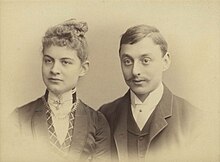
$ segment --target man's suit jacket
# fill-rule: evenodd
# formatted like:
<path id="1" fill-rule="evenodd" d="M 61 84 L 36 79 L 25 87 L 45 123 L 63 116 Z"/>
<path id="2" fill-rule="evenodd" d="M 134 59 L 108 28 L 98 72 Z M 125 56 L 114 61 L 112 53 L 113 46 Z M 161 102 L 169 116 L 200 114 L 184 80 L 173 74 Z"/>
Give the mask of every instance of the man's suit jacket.
<path id="1" fill-rule="evenodd" d="M 166 161 L 170 161 L 168 154 L 172 154 L 178 156 L 176 157 L 178 160 L 179 155 L 173 152 L 177 151 L 179 153 L 178 149 L 182 148 L 186 151 L 190 144 L 197 136 L 197 134 L 193 132 L 200 121 L 198 117 L 199 111 L 189 103 L 183 99 L 176 96 L 170 92 L 168 88 L 164 85 L 164 92 L 162 98 L 156 107 L 153 113 L 154 115 L 150 126 L 149 143 L 145 158 L 146 161 Z M 131 109 L 130 92 L 129 94 L 129 90 L 124 96 L 110 103 L 104 105 L 99 109 L 106 117 L 109 123 L 112 136 L 111 142 L 112 154 L 113 159 L 117 161 L 128 162 L 127 133 L 127 117 L 128 109 Z"/>
<path id="2" fill-rule="evenodd" d="M 66 157 L 66 159 L 71 159 L 71 161 L 87 161 L 85 160 L 103 161 L 108 157 L 110 149 L 110 132 L 109 127 L 107 121 L 102 113 L 96 111 L 89 107 L 80 100 L 75 114 L 74 129 L 73 133 L 71 147 L 70 145 L 69 157 Z M 49 138 L 47 122 L 46 117 L 46 109 L 44 104 L 42 98 L 38 98 L 38 99 L 19 108 L 15 109 L 12 115 L 15 123 L 19 129 L 20 133 L 21 133 L 25 140 L 31 141 L 30 145 L 38 144 L 41 150 L 47 147 L 51 147 L 49 143 Z"/>

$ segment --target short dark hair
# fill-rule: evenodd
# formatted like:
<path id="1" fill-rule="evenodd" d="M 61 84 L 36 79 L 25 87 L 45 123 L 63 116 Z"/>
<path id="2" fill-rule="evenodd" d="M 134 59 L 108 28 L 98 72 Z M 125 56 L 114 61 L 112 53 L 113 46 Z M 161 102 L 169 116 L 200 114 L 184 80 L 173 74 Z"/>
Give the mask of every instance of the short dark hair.
<path id="1" fill-rule="evenodd" d="M 122 36 L 120 42 L 120 47 L 119 51 L 120 53 L 122 43 L 123 44 L 134 44 L 140 41 L 144 38 L 147 37 L 151 38 L 156 45 L 159 45 L 163 56 L 167 53 L 168 49 L 168 45 L 166 41 L 163 37 L 158 29 L 152 26 L 146 25 L 136 25 L 138 26 L 134 26 L 128 29 L 127 30 Z"/>
<path id="2" fill-rule="evenodd" d="M 77 55 L 81 61 L 82 62 L 86 61 L 88 58 L 88 47 L 86 39 L 84 35 L 88 31 L 88 27 L 86 22 L 78 22 L 74 19 L 71 19 L 55 26 L 51 27 L 46 31 L 45 35 L 42 40 L 42 44 L 43 48 L 42 51 L 44 54 L 45 49 L 50 47 L 52 45 L 63 47 L 65 47 L 76 50 L 77 51 Z"/>

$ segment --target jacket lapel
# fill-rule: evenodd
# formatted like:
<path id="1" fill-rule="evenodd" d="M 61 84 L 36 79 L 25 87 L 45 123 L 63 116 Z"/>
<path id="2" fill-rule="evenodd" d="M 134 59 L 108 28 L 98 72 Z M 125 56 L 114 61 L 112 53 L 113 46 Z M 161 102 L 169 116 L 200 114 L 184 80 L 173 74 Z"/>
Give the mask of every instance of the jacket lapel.
<path id="1" fill-rule="evenodd" d="M 70 151 L 71 153 L 70 155 L 72 158 L 73 156 L 76 161 L 80 159 L 80 156 L 84 148 L 86 140 L 88 129 L 87 130 L 88 124 L 87 114 L 85 108 L 85 107 L 81 101 L 79 101 L 75 116 L 74 127 L 74 129 L 72 139 L 72 143 L 70 147 Z M 32 120 L 32 132 L 34 136 L 34 138 L 38 138 L 38 139 L 42 137 L 41 141 L 42 140 L 49 144 L 48 140 L 49 138 L 48 133 L 48 129 L 46 115 L 46 109 L 42 99 L 42 97 L 39 101 L 38 105 Z M 48 139 L 45 139 L 46 136 L 48 136 Z"/>
<path id="2" fill-rule="evenodd" d="M 130 95 L 129 90 L 122 99 L 122 100 L 119 105 L 116 113 L 119 114 L 118 118 L 115 125 L 114 137 L 118 153 L 119 159 L 119 161 L 128 161 L 127 156 L 128 158 L 127 141 L 127 117 L 128 109 L 130 106 Z M 168 117 L 172 116 L 173 95 L 164 84 L 164 90 L 163 95 L 154 112 L 154 116 L 152 120 L 152 123 L 150 127 L 150 132 L 149 137 L 150 140 L 149 143 L 147 151 L 149 148 L 150 144 L 157 135 L 164 129 L 165 129 L 168 124 L 166 120 Z"/>
<path id="3" fill-rule="evenodd" d="M 46 114 L 46 109 L 42 99 L 41 97 L 36 107 L 35 113 L 33 115 L 32 122 L 31 120 L 31 125 L 32 129 L 33 137 L 38 140 L 40 139 L 41 140 L 48 140 L 44 138 L 48 136 L 49 139 L 48 132 L 48 130 Z"/>
<path id="4" fill-rule="evenodd" d="M 168 126 L 168 124 L 166 120 L 168 117 L 172 116 L 172 107 L 173 97 L 172 93 L 168 90 L 166 86 L 164 84 L 164 90 L 163 95 L 160 101 L 157 106 L 153 115 L 154 115 L 151 123 L 152 123 L 150 127 L 150 139 L 148 147 L 147 151 L 148 150 L 149 150 L 150 145 L 154 138 L 164 129 Z"/>
<path id="5" fill-rule="evenodd" d="M 83 151 L 85 145 L 86 139 L 88 132 L 88 120 L 86 111 L 84 106 L 81 101 L 79 101 L 75 116 L 74 127 L 74 129 L 72 139 L 72 143 L 70 148 L 70 152 L 74 153 L 73 154 L 73 156 L 76 161 L 80 159 L 80 156 Z"/>
<path id="6" fill-rule="evenodd" d="M 118 153 L 119 161 L 128 161 L 127 156 L 128 158 L 127 141 L 127 117 L 128 109 L 130 105 L 130 95 L 129 90 L 122 99 L 122 100 L 118 106 L 117 110 L 117 114 L 119 114 L 118 118 L 117 116 L 117 121 L 115 125 L 114 138 L 116 145 Z"/>

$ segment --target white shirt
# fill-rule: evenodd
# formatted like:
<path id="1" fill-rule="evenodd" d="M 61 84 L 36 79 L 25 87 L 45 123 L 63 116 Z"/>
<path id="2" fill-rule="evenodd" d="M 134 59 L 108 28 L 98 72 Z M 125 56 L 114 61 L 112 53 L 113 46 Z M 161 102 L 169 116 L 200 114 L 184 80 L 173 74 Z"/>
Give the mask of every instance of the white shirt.
<path id="1" fill-rule="evenodd" d="M 131 107 L 133 116 L 140 130 L 142 130 L 145 124 L 154 110 L 161 99 L 163 94 L 163 85 L 161 82 L 158 87 L 148 95 L 144 102 L 140 101 L 140 99 L 135 95 L 133 91 L 130 90 L 131 102 Z"/>
<path id="2" fill-rule="evenodd" d="M 61 145 L 65 140 L 65 138 L 68 132 L 69 124 L 69 113 L 70 113 L 73 106 L 72 99 L 72 94 L 77 90 L 75 89 L 65 93 L 60 96 L 58 96 L 49 91 L 48 99 L 48 103 L 52 112 L 51 114 L 54 128 L 59 142 Z"/>

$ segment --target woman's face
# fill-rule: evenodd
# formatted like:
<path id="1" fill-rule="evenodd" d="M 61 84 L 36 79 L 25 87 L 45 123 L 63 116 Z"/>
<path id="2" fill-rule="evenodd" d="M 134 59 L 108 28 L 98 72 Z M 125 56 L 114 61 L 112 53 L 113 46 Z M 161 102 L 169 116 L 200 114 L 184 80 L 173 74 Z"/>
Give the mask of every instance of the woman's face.
<path id="1" fill-rule="evenodd" d="M 61 95 L 75 87 L 76 87 L 79 77 L 84 76 L 86 73 L 89 67 L 89 63 L 90 62 L 86 61 L 82 63 L 81 62 L 77 55 L 77 51 L 75 50 L 64 47 L 54 46 L 52 45 L 44 50 L 42 62 L 42 72 L 43 80 L 48 90 L 53 92 L 54 94 Z"/>

